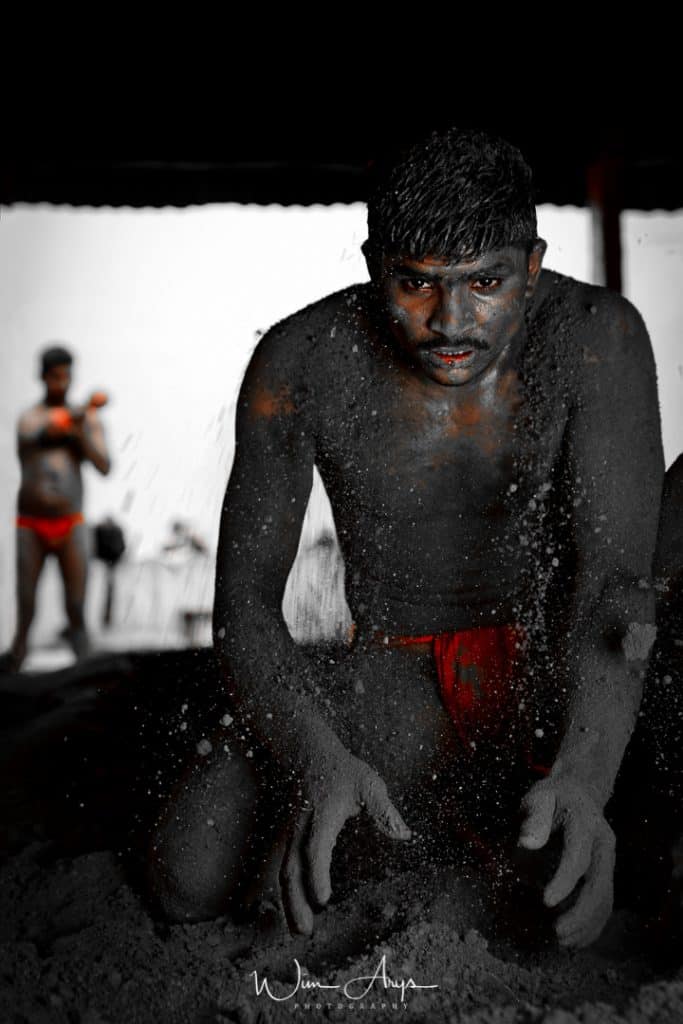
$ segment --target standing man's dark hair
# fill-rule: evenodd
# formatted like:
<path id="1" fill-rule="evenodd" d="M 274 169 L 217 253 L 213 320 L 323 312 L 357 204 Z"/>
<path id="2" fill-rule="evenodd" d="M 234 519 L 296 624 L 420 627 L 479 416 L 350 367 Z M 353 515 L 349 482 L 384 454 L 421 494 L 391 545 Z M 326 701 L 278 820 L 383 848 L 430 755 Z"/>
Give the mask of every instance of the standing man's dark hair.
<path id="1" fill-rule="evenodd" d="M 427 256 L 462 260 L 473 259 L 485 251 L 513 245 L 523 245 L 529 252 L 538 234 L 530 168 L 517 148 L 505 140 L 482 132 L 451 127 L 445 131 L 434 131 L 427 138 L 404 151 L 391 166 L 378 170 L 368 205 L 368 238 L 363 247 L 365 254 L 399 253 L 419 260 Z"/>
<path id="2" fill-rule="evenodd" d="M 71 353 L 64 347 L 60 345 L 53 345 L 44 350 L 41 354 L 41 376 L 43 375 L 55 366 L 72 365 L 73 360 Z"/>

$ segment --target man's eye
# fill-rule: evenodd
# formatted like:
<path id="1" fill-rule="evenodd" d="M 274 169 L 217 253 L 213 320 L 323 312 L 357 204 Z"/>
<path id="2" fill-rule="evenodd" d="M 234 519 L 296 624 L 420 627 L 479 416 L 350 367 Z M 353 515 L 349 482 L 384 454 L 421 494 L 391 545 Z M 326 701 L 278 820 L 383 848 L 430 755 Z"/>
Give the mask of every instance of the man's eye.
<path id="1" fill-rule="evenodd" d="M 493 290 L 501 284 L 501 279 L 499 278 L 488 276 L 482 276 L 473 280 L 471 286 L 474 290 L 483 291 L 488 291 Z"/>
<path id="2" fill-rule="evenodd" d="M 402 283 L 405 290 L 412 292 L 426 292 L 432 290 L 432 283 L 428 280 L 416 278 L 406 278 Z"/>

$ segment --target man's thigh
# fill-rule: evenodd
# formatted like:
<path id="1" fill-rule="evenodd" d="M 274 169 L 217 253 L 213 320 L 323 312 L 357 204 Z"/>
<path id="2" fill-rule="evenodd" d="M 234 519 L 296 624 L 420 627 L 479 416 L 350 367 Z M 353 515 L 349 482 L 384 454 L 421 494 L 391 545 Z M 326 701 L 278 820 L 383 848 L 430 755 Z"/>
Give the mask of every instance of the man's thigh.
<path id="1" fill-rule="evenodd" d="M 63 579 L 67 599 L 75 603 L 81 604 L 84 600 L 86 587 L 89 547 L 87 526 L 82 522 L 73 527 L 68 536 L 58 549 L 56 553 Z"/>
<path id="2" fill-rule="evenodd" d="M 39 577 L 45 562 L 47 551 L 42 541 L 32 529 L 24 527 L 18 527 L 16 533 L 17 592 L 21 601 L 30 603 L 33 599 Z"/>
<path id="3" fill-rule="evenodd" d="M 321 666 L 320 692 L 315 699 L 329 723 L 349 751 L 372 766 L 385 781 L 391 792 L 407 794 L 419 789 L 437 773 L 441 772 L 457 750 L 452 724 L 440 700 L 436 672 L 430 655 L 408 649 L 378 647 L 355 648 L 313 654 Z"/>

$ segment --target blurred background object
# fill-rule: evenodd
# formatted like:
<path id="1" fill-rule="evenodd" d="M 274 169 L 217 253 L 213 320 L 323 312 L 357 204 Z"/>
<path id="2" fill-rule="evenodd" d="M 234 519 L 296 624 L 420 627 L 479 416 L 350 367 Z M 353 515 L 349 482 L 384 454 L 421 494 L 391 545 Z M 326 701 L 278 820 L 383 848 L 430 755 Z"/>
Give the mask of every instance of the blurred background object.
<path id="1" fill-rule="evenodd" d="M 115 571 L 125 552 L 126 547 L 124 534 L 120 525 L 111 517 L 107 517 L 94 527 L 94 537 L 93 552 L 94 558 L 102 562 L 106 568 L 106 584 L 101 623 L 104 630 L 111 628 L 113 623 L 113 614 L 115 595 Z"/>

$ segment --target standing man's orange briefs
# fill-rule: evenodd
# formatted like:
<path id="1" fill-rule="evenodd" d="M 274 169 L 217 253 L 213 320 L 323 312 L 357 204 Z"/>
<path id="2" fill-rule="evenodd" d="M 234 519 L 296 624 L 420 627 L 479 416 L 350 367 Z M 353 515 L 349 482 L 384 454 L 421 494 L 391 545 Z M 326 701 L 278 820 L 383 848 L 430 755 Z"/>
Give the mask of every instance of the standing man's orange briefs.
<path id="1" fill-rule="evenodd" d="M 75 525 L 85 522 L 82 512 L 69 514 L 55 517 L 50 517 L 19 514 L 16 518 L 17 527 L 33 530 L 49 550 L 55 550 L 65 543 Z"/>
<path id="2" fill-rule="evenodd" d="M 455 726 L 464 748 L 474 754 L 479 735 L 491 740 L 507 731 L 520 709 L 520 701 L 526 701 L 521 675 L 526 635 L 521 625 L 503 625 L 450 631 L 421 635 L 387 635 L 377 631 L 373 636 L 374 641 L 392 647 L 422 644 L 430 645 L 438 676 L 442 701 Z M 548 774 L 548 767 L 534 762 L 529 736 L 523 744 L 525 758 L 530 768 L 542 775 Z"/>

